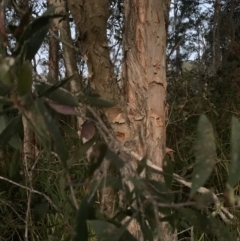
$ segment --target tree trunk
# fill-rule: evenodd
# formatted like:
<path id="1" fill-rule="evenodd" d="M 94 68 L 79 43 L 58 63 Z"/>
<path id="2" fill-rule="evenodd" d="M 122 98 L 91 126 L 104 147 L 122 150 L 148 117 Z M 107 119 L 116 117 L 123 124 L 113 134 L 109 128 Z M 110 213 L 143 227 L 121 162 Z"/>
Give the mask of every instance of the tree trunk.
<path id="1" fill-rule="evenodd" d="M 166 129 L 165 125 L 167 108 L 166 103 L 166 89 L 167 85 L 166 78 L 166 35 L 164 11 L 167 7 L 163 1 L 155 0 L 143 1 L 125 0 L 125 31 L 124 42 L 124 70 L 123 74 L 124 78 L 126 98 L 128 103 L 127 107 L 128 119 L 131 125 L 131 130 L 134 130 L 133 135 L 138 153 L 142 156 L 147 151 L 149 158 L 151 158 L 155 164 L 161 167 L 163 162 L 164 152 L 165 154 Z M 146 141 L 141 146 L 140 136 Z"/>
<path id="2" fill-rule="evenodd" d="M 165 102 L 166 90 L 166 35 L 168 23 L 168 16 L 170 0 L 151 0 L 147 1 L 143 0 L 125 0 L 125 22 L 124 45 L 124 57 L 123 70 L 124 92 L 121 99 L 119 88 L 114 78 L 112 64 L 110 60 L 106 34 L 107 20 L 109 16 L 109 0 L 101 0 L 97 1 L 93 0 L 84 1 L 68 0 L 70 10 L 79 31 L 82 54 L 87 61 L 89 73 L 95 90 L 105 99 L 118 103 L 116 107 L 105 110 L 105 113 L 113 129 L 116 136 L 122 143 L 126 147 L 134 151 L 143 156 L 147 153 L 156 165 L 162 167 L 165 152 L 166 132 L 166 128 L 165 124 L 167 107 Z M 139 226 L 134 222 L 130 225 L 129 229 L 140 241 Z M 160 240 L 174 240 L 167 232 L 167 227 L 162 225 L 162 237 L 159 237 Z"/>
<path id="3" fill-rule="evenodd" d="M 213 30 L 213 74 L 216 74 L 217 69 L 220 67 L 220 62 L 221 64 L 220 57 L 221 59 L 220 52 L 220 36 L 219 32 L 220 26 L 220 15 L 221 5 L 220 0 L 216 0 L 214 6 L 215 11 L 214 13 Z"/>
<path id="4" fill-rule="evenodd" d="M 55 37 L 50 34 L 49 37 L 49 71 L 48 75 L 49 77 L 49 81 L 54 82 L 55 82 L 58 80 L 59 68 L 58 63 L 59 65 L 59 42 Z M 53 19 L 51 23 L 51 27 L 50 29 L 53 34 L 58 37 L 58 28 L 57 30 L 58 21 L 57 19 Z M 56 2 L 53 0 L 48 0 L 48 5 L 50 6 Z"/>
<path id="5" fill-rule="evenodd" d="M 120 92 L 114 76 L 113 66 L 110 59 L 107 36 L 106 37 L 107 20 L 109 16 L 109 0 L 97 0 L 99 1 L 91 0 L 86 1 L 80 0 L 68 0 L 68 5 L 77 26 L 82 57 L 85 59 L 88 67 L 88 75 L 91 86 L 102 98 L 111 101 L 118 101 Z M 105 188 L 102 192 L 102 208 L 108 217 L 112 217 L 114 204 L 114 193 L 112 188 Z M 109 168 L 109 163 L 106 159 L 103 164 L 104 173 L 106 173 Z"/>
<path id="6" fill-rule="evenodd" d="M 167 116 L 166 93 L 167 84 L 166 79 L 166 39 L 168 19 L 168 14 L 170 1 L 156 0 L 143 1 L 129 0 L 125 0 L 125 24 L 124 47 L 124 63 L 123 74 L 127 104 L 127 111 L 128 123 L 130 124 L 132 148 L 139 154 L 143 156 L 147 153 L 149 158 L 158 166 L 162 167 L 165 153 L 166 133 L 166 120 Z M 161 225 L 162 235 L 159 240 L 173 240 L 172 236 L 167 233 L 168 225 Z M 160 179 L 161 177 L 155 176 L 154 178 Z"/>
<path id="7" fill-rule="evenodd" d="M 118 102 L 120 93 L 116 80 L 114 77 L 113 66 L 111 62 L 109 53 L 107 35 L 106 37 L 107 22 L 109 15 L 109 0 L 97 0 L 99 1 L 91 0 L 86 1 L 82 0 L 68 0 L 68 5 L 78 29 L 79 35 L 79 40 L 81 48 L 81 54 L 87 62 L 89 77 L 91 81 L 92 88 L 96 90 L 100 96 L 110 101 L 114 101 Z"/>
<path id="8" fill-rule="evenodd" d="M 62 42 L 62 44 L 66 74 L 67 77 L 71 76 L 75 73 L 75 77 L 70 83 L 70 91 L 73 93 L 79 92 L 81 90 L 80 77 L 78 71 L 78 69 L 76 57 L 76 53 L 73 47 L 73 43 L 71 35 L 69 23 L 68 19 L 57 19 L 57 27 L 59 30 L 60 34 L 60 38 Z M 52 0 L 53 3 L 56 7 L 56 13 L 67 13 L 68 9 L 66 0 Z M 82 118 L 78 117 L 77 118 L 77 125 L 78 131 L 83 123 L 83 122 Z"/>

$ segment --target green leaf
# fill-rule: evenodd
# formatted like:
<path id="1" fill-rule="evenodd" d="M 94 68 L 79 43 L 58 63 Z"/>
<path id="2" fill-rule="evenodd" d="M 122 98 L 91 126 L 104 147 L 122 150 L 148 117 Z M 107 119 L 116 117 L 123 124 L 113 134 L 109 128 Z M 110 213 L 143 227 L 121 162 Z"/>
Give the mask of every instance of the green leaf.
<path id="1" fill-rule="evenodd" d="M 103 179 L 100 184 L 99 181 L 92 181 L 90 185 L 89 190 L 90 192 L 96 190 L 96 185 L 97 185 L 99 190 L 106 187 L 110 187 L 117 190 L 121 190 L 123 189 L 123 185 L 122 180 L 118 177 L 111 176 L 107 176 L 106 179 Z"/>
<path id="2" fill-rule="evenodd" d="M 231 159 L 229 172 L 228 179 L 228 183 L 232 188 L 238 182 L 240 175 L 240 124 L 239 120 L 235 117 L 233 115 L 232 119 L 231 138 Z"/>
<path id="3" fill-rule="evenodd" d="M 113 164 L 114 164 L 117 169 L 120 169 L 124 167 L 124 160 L 123 160 L 114 152 L 108 148 L 106 155 L 107 160 L 108 160 Z"/>
<path id="4" fill-rule="evenodd" d="M 6 9 L 9 3 L 9 0 L 5 0 L 1 1 L 3 2 L 3 9 Z"/>
<path id="5" fill-rule="evenodd" d="M 144 156 L 141 161 L 137 162 L 137 168 L 136 172 L 139 176 L 147 166 L 147 156 Z"/>
<path id="6" fill-rule="evenodd" d="M 41 96 L 44 96 L 57 103 L 63 105 L 74 107 L 78 107 L 79 103 L 77 98 L 70 93 L 70 92 L 63 88 L 59 88 L 52 91 L 49 91 L 52 86 L 51 84 L 47 83 L 36 83 L 35 87 Z"/>
<path id="7" fill-rule="evenodd" d="M 53 18 L 61 17 L 64 15 L 62 14 L 54 14 L 55 10 L 55 6 L 50 6 L 47 10 L 42 16 L 34 20 L 26 29 L 21 36 L 18 43 L 17 44 L 17 48 L 14 54 L 16 56 L 20 54 L 23 62 L 24 59 L 30 61 L 32 60 L 42 44 L 44 39 L 46 36 L 48 32 L 50 25 L 50 20 Z"/>
<path id="8" fill-rule="evenodd" d="M 100 166 L 104 160 L 104 158 L 106 155 L 108 149 L 106 144 L 101 142 L 99 142 L 93 146 L 92 151 L 89 156 L 90 162 L 89 174 L 87 175 L 91 176 L 94 173 L 96 169 L 100 167 Z"/>
<path id="9" fill-rule="evenodd" d="M 80 113 L 76 111 L 74 107 L 72 107 L 64 105 L 60 105 L 53 102 L 48 102 L 48 104 L 52 109 L 58 113 L 65 115 L 71 116 L 70 115 L 76 116 L 80 115 Z"/>
<path id="10" fill-rule="evenodd" d="M 1 147 L 8 143 L 13 136 L 19 131 L 20 125 L 22 120 L 22 116 L 20 114 L 16 117 L 12 118 L 4 130 L 1 132 L 0 137 L 0 147 Z"/>
<path id="11" fill-rule="evenodd" d="M 10 139 L 8 143 L 14 148 L 20 150 L 22 148 L 22 144 L 20 138 L 18 134 L 14 134 Z M 0 133 L 6 128 L 7 124 L 10 120 L 8 121 L 9 118 L 6 115 L 2 114 L 0 116 Z M 1 103 L 0 106 L 0 111 L 1 113 L 3 109 Z"/>
<path id="12" fill-rule="evenodd" d="M 115 106 L 115 104 L 105 100 L 99 98 L 87 96 L 85 95 L 78 95 L 78 97 L 79 101 L 88 105 L 100 108 L 109 108 Z"/>
<path id="13" fill-rule="evenodd" d="M 35 218 L 37 221 L 41 221 L 41 219 L 43 219 L 45 215 L 49 212 L 49 204 L 47 203 L 43 203 L 36 205 L 33 209 L 33 213 Z"/>
<path id="14" fill-rule="evenodd" d="M 1 83 L 0 87 L 4 89 L 1 89 L 1 92 L 6 92 L 10 90 L 13 84 L 12 77 L 11 79 L 10 71 L 9 71 L 11 67 L 15 64 L 15 59 L 11 57 L 8 57 L 4 58 L 0 58 L 0 79 L 2 83 Z"/>
<path id="15" fill-rule="evenodd" d="M 210 175 L 213 169 L 215 162 L 216 155 L 216 151 L 214 133 L 213 129 L 211 124 L 205 115 L 201 115 L 198 125 L 197 131 L 196 150 L 195 156 L 196 160 L 196 164 L 194 168 L 192 180 L 192 185 L 190 195 L 191 197 L 197 192 L 198 188 L 202 186 L 206 182 Z"/>
<path id="16" fill-rule="evenodd" d="M 0 134 L 6 127 L 6 120 L 5 122 L 6 117 L 2 114 L 1 116 L 0 114 Z M 1 104 L 0 104 L 0 111 L 1 113 L 3 109 L 3 105 Z"/>
<path id="17" fill-rule="evenodd" d="M 48 85 L 51 86 L 45 90 L 41 95 L 43 96 L 47 96 L 47 95 L 61 87 L 70 81 L 75 77 L 75 74 L 72 75 L 61 80 L 56 82 L 56 83 Z"/>
<path id="18" fill-rule="evenodd" d="M 38 105 L 36 101 L 35 101 L 30 104 L 29 103 L 28 109 L 25 114 L 27 115 L 23 116 L 28 120 L 29 124 L 34 131 L 41 144 L 49 154 L 51 146 L 50 143 L 49 138 L 49 134 L 46 127 L 43 115 L 39 109 Z M 31 102 L 31 100 L 28 101 Z"/>
<path id="19" fill-rule="evenodd" d="M 0 79 L 0 96 L 4 96 L 8 93 L 10 93 L 8 92 L 12 89 L 11 88 L 9 85 L 5 84 L 1 81 L 1 77 Z"/>
<path id="20" fill-rule="evenodd" d="M 169 156 L 166 156 L 164 159 L 163 163 L 164 179 L 166 184 L 168 188 L 171 188 L 172 183 L 173 179 L 173 167 L 171 159 L 170 160 Z"/>
<path id="21" fill-rule="evenodd" d="M 63 164 L 66 169 L 67 166 L 67 161 L 66 163 L 67 158 L 67 154 L 65 144 L 63 138 L 57 125 L 48 111 L 43 102 L 41 99 L 37 99 L 36 102 L 37 105 L 39 110 L 42 115 L 44 121 L 48 131 L 51 135 L 54 141 L 55 150 Z"/>
<path id="22" fill-rule="evenodd" d="M 87 222 L 93 229 L 99 238 L 105 240 L 118 241 L 118 240 L 137 241 L 127 229 L 127 227 L 132 220 L 134 218 L 130 218 L 125 224 L 120 226 L 120 227 L 115 226 L 114 224 L 103 220 L 88 220 Z"/>
<path id="23" fill-rule="evenodd" d="M 21 66 L 18 72 L 18 76 L 17 89 L 20 96 L 23 95 L 24 95 L 31 91 L 32 85 L 32 68 L 31 63 L 27 61 Z"/>
<path id="24" fill-rule="evenodd" d="M 13 105 L 13 103 L 11 99 L 6 97 L 1 97 L 0 95 L 0 104 Z"/>
<path id="25" fill-rule="evenodd" d="M 14 154 L 11 161 L 9 171 L 9 175 L 10 179 L 13 179 L 14 180 L 20 172 L 19 173 L 20 167 L 20 157 L 21 157 L 19 149 L 18 151 L 17 149 L 14 153 Z"/>
<path id="26" fill-rule="evenodd" d="M 79 135 L 78 135 L 77 131 L 76 131 L 68 125 L 66 124 L 61 124 L 61 128 L 68 136 L 72 138 L 79 139 Z"/>
<path id="27" fill-rule="evenodd" d="M 21 150 L 22 146 L 22 143 L 18 133 L 16 134 L 10 139 L 9 144 L 14 148 L 18 150 Z"/>
<path id="28" fill-rule="evenodd" d="M 75 235 L 73 239 L 73 241 L 88 241 L 88 231 L 87 220 L 93 218 L 94 214 L 93 203 L 94 199 L 91 200 L 91 202 L 88 202 L 88 195 L 85 195 L 82 200 L 81 204 L 77 213 L 77 217 L 75 231 Z"/>
<path id="29" fill-rule="evenodd" d="M 199 212 L 195 211 L 191 209 L 184 208 L 180 208 L 178 212 L 180 218 L 185 220 L 191 225 L 189 226 L 194 226 L 195 229 L 201 232 L 203 232 L 207 234 L 213 235 L 218 238 L 216 239 L 219 241 L 224 241 L 226 240 L 231 241 L 235 240 L 224 225 L 217 219 L 211 216 L 207 216 L 206 214 L 202 214 Z"/>
<path id="30" fill-rule="evenodd" d="M 120 237 L 118 235 L 116 238 L 115 234 L 117 230 L 117 228 L 114 224 L 108 223 L 110 222 L 99 220 L 88 220 L 88 222 L 87 222 L 90 226 L 95 232 L 97 236 L 101 239 L 106 240 L 116 241 L 119 240 Z"/>
<path id="31" fill-rule="evenodd" d="M 159 202 L 164 203 L 170 203 L 174 201 L 174 196 L 172 192 L 167 188 L 166 183 L 160 181 L 154 180 L 148 180 L 146 179 L 145 178 L 148 190 L 148 191 L 152 192 L 151 193 Z"/>
<path id="32" fill-rule="evenodd" d="M 91 148 L 96 140 L 96 139 L 94 136 L 93 138 L 89 140 L 85 143 L 83 144 L 77 149 L 73 152 L 71 156 L 68 160 L 67 163 L 68 163 L 68 167 L 71 167 L 77 160 L 82 159 L 85 155 L 86 157 L 86 152 Z"/>

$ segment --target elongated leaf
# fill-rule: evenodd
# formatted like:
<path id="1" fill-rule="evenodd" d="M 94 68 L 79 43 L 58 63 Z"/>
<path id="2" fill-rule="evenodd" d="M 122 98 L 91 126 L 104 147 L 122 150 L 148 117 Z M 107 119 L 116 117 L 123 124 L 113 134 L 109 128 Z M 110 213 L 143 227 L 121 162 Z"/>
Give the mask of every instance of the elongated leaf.
<path id="1" fill-rule="evenodd" d="M 68 167 L 70 167 L 78 160 L 82 158 L 86 155 L 86 153 L 93 145 L 95 141 L 95 138 L 93 138 L 87 141 L 87 142 L 83 144 L 77 149 L 73 152 L 71 156 L 68 160 L 67 163 L 68 163 Z"/>
<path id="2" fill-rule="evenodd" d="M 76 116 L 77 114 L 77 116 L 81 114 L 77 112 L 74 108 L 75 107 L 72 107 L 64 105 L 60 105 L 52 102 L 48 102 L 48 105 L 58 113 L 65 115 L 71 115 Z"/>
<path id="3" fill-rule="evenodd" d="M 10 93 L 8 92 L 12 89 L 11 88 L 9 85 L 5 84 L 1 81 L 1 77 L 0 79 L 0 96 L 4 96 L 8 93 Z"/>
<path id="4" fill-rule="evenodd" d="M 141 161 L 137 162 L 137 167 L 136 172 L 139 176 L 147 166 L 147 156 L 145 155 L 142 159 Z"/>
<path id="5" fill-rule="evenodd" d="M 50 94 L 52 92 L 56 90 L 64 85 L 73 79 L 76 75 L 74 74 L 61 80 L 51 85 L 49 85 L 49 89 L 48 87 L 44 92 L 41 93 L 42 96 L 46 96 Z"/>
<path id="6" fill-rule="evenodd" d="M 0 134 L 6 127 L 5 118 L 3 114 L 1 115 L 0 116 Z M 3 105 L 1 104 L 0 104 L 0 111 L 1 113 L 3 109 Z"/>
<path id="7" fill-rule="evenodd" d="M 92 200 L 89 204 L 88 200 L 88 196 L 87 195 L 83 197 L 80 207 L 77 214 L 77 218 L 75 230 L 75 235 L 73 239 L 73 241 L 88 241 L 88 231 L 87 220 L 93 218 L 94 215 L 93 202 Z"/>
<path id="8" fill-rule="evenodd" d="M 20 95 L 24 95 L 31 91 L 32 85 L 32 67 L 30 63 L 31 62 L 25 62 L 20 68 L 18 73 L 18 77 L 17 88 L 18 92 Z"/>
<path id="9" fill-rule="evenodd" d="M 31 61 L 32 60 L 39 49 L 42 43 L 48 32 L 50 25 L 50 21 L 52 18 L 61 17 L 64 15 L 60 14 L 54 14 L 55 10 L 55 6 L 50 6 L 47 10 L 42 16 L 36 19 L 29 25 L 21 36 L 21 37 L 17 45 L 17 48 L 14 54 L 15 56 L 21 54 L 24 59 L 27 60 Z"/>
<path id="10" fill-rule="evenodd" d="M 106 155 L 107 160 L 108 160 L 113 164 L 114 164 L 117 169 L 119 169 L 123 168 L 125 163 L 124 164 L 124 160 L 123 160 L 114 152 L 108 148 Z"/>
<path id="11" fill-rule="evenodd" d="M 14 136 L 10 139 L 9 144 L 14 148 L 18 150 L 21 150 L 22 146 L 22 143 L 18 133 L 14 134 L 16 135 L 12 135 Z"/>
<path id="12" fill-rule="evenodd" d="M 24 118 L 26 118 L 29 123 L 30 126 L 34 131 L 36 135 L 39 140 L 38 140 L 47 152 L 50 152 L 51 145 L 50 144 L 49 138 L 49 134 L 47 130 L 43 116 L 40 110 L 39 109 L 36 101 L 35 101 L 30 104 L 29 103 L 28 109 L 25 114 Z"/>
<path id="13" fill-rule="evenodd" d="M 20 172 L 19 169 L 20 171 L 20 151 L 18 150 L 17 149 L 14 153 L 13 157 L 10 164 L 9 172 L 9 176 L 11 179 L 15 179 Z"/>
<path id="14" fill-rule="evenodd" d="M 110 187 L 117 190 L 121 190 L 123 189 L 123 185 L 122 180 L 118 177 L 111 176 L 107 176 L 105 180 L 102 180 L 99 184 L 99 181 L 92 181 L 90 186 L 89 189 L 90 192 L 95 190 L 96 189 L 96 185 L 97 185 L 99 190 L 106 187 Z"/>
<path id="15" fill-rule="evenodd" d="M 232 188 L 237 183 L 240 177 L 240 124 L 239 120 L 235 117 L 232 117 L 232 121 L 231 138 L 231 159 L 229 173 L 228 179 L 228 183 Z"/>
<path id="16" fill-rule="evenodd" d="M 72 128 L 68 125 L 66 124 L 61 124 L 61 128 L 68 136 L 72 138 L 79 139 L 79 136 L 77 132 Z"/>
<path id="17" fill-rule="evenodd" d="M 115 234 L 117 230 L 117 227 L 114 225 L 106 221 L 98 220 L 89 220 L 88 223 L 95 232 L 100 239 L 107 240 L 115 241 L 119 240 L 120 236 L 116 237 Z"/>
<path id="18" fill-rule="evenodd" d="M 54 101 L 59 104 L 74 107 L 78 107 L 79 103 L 77 98 L 70 93 L 70 92 L 65 89 L 61 88 L 59 88 L 55 90 L 50 92 L 49 89 L 53 86 L 47 83 L 36 83 L 35 87 L 41 96 L 45 96 L 51 100 Z"/>
<path id="19" fill-rule="evenodd" d="M 0 97 L 0 104 L 4 104 L 13 105 L 13 103 L 11 99 L 6 97 Z M 0 88 L 1 88 L 1 87 L 0 86 Z"/>
<path id="20" fill-rule="evenodd" d="M 171 188 L 173 177 L 173 166 L 171 162 L 171 160 L 167 155 L 164 159 L 163 165 L 164 177 L 165 182 L 168 188 Z"/>
<path id="21" fill-rule="evenodd" d="M 8 143 L 14 148 L 20 150 L 22 146 L 20 138 L 18 134 L 17 133 L 13 135 L 10 139 Z M 2 113 L 0 116 L 0 133 L 7 127 L 7 123 L 10 121 L 8 117 L 4 114 L 2 114 L 4 113 L 2 107 L 1 103 L 0 106 L 0 112 L 2 112 Z"/>
<path id="22" fill-rule="evenodd" d="M 93 229 L 96 233 L 98 237 L 99 238 L 105 240 L 117 241 L 120 240 L 137 241 L 129 232 L 127 229 L 127 227 L 132 220 L 132 218 L 126 222 L 126 224 L 120 227 L 118 227 L 111 223 L 103 220 L 88 220 L 87 222 Z"/>
<path id="23" fill-rule="evenodd" d="M 22 118 L 23 117 L 19 114 L 18 116 L 13 118 L 8 124 L 5 129 L 1 132 L 0 137 L 0 146 L 5 146 L 3 145 L 7 144 L 14 134 L 18 132 L 19 130 Z"/>
<path id="24" fill-rule="evenodd" d="M 93 121 L 90 121 L 89 120 L 85 121 L 82 125 L 81 133 L 81 137 L 82 137 L 88 140 L 92 138 L 95 135 L 96 131 L 95 125 Z"/>
<path id="25" fill-rule="evenodd" d="M 46 126 L 48 131 L 51 135 L 53 138 L 56 151 L 56 152 L 59 156 L 65 168 L 67 167 L 67 163 L 66 162 L 67 158 L 67 154 L 65 144 L 62 136 L 61 135 L 60 131 L 52 117 L 45 106 L 42 100 L 41 99 L 38 99 L 37 101 L 36 99 L 36 103 L 40 112 L 42 115 Z"/>
<path id="26" fill-rule="evenodd" d="M 3 2 L 3 9 L 7 8 L 9 1 L 10 0 L 5 0 L 1 1 Z"/>
<path id="27" fill-rule="evenodd" d="M 41 220 L 49 211 L 49 204 L 47 203 L 43 203 L 36 205 L 33 209 L 33 213 L 35 218 L 37 221 L 41 221 Z"/>
<path id="28" fill-rule="evenodd" d="M 78 97 L 79 101 L 88 105 L 100 108 L 109 108 L 115 106 L 115 104 L 105 100 L 95 97 L 87 96 L 88 95 L 83 96 L 85 95 L 78 95 Z"/>
<path id="29" fill-rule="evenodd" d="M 190 224 L 190 226 L 194 226 L 195 229 L 201 232 L 203 232 L 207 234 L 213 235 L 218 238 L 216 239 L 219 241 L 226 241 L 226 240 L 230 241 L 234 241 L 237 239 L 234 239 L 225 226 L 217 219 L 213 217 L 202 214 L 199 212 L 189 209 L 185 208 L 181 208 L 180 210 L 179 208 L 179 216 Z"/>
<path id="30" fill-rule="evenodd" d="M 201 187 L 206 182 L 209 177 L 211 173 L 215 163 L 216 153 L 215 141 L 214 136 L 214 132 L 211 124 L 205 115 L 201 115 L 198 125 L 197 131 L 196 150 L 195 159 L 196 157 L 196 164 L 194 168 L 192 180 L 192 186 L 190 196 L 193 196 L 200 186 Z"/>
<path id="31" fill-rule="evenodd" d="M 11 57 L 8 57 L 4 58 L 0 58 L 0 81 L 2 82 L 0 86 L 2 88 L 0 92 L 4 92 L 9 90 L 13 85 L 13 81 L 10 74 L 10 69 L 15 63 L 15 59 Z"/>

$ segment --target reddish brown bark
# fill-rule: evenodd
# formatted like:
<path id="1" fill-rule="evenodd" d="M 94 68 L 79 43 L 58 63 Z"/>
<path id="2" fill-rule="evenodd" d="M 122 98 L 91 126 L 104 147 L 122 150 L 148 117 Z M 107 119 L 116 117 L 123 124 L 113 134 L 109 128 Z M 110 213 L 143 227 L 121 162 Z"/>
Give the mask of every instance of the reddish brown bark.
<path id="1" fill-rule="evenodd" d="M 49 73 L 48 73 L 50 81 L 55 82 L 58 80 L 59 68 L 58 63 L 59 65 L 59 41 L 50 34 L 49 37 Z M 57 19 L 53 19 L 51 23 L 51 31 L 57 36 L 58 36 L 57 21 Z M 54 4 L 55 1 L 53 0 L 48 0 L 48 4 L 49 6 L 53 4 Z"/>

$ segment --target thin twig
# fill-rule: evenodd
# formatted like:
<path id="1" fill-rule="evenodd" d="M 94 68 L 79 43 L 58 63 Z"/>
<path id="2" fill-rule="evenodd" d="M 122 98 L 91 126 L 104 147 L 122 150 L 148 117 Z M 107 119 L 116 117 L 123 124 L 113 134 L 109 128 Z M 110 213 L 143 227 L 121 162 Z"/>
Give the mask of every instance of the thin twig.
<path id="1" fill-rule="evenodd" d="M 63 217 L 62 213 L 61 212 L 58 208 L 53 202 L 50 197 L 43 193 L 34 189 L 32 189 L 28 187 L 15 182 L 9 179 L 2 176 L 0 176 L 0 180 L 3 180 L 12 184 L 19 187 L 32 192 L 33 193 L 39 194 L 40 195 L 44 197 L 52 206 L 58 213 L 59 211 L 59 214 Z"/>
<path id="2" fill-rule="evenodd" d="M 219 209 L 219 210 L 218 214 L 220 215 L 224 222 L 228 223 L 232 219 L 235 217 L 224 207 L 223 207 L 216 194 L 212 192 L 208 189 L 204 187 L 200 187 L 198 190 L 198 193 L 204 194 L 209 193 L 211 193 L 213 198 L 214 203 L 217 209 Z M 173 173 L 173 176 L 174 180 L 183 185 L 188 187 L 191 188 L 192 184 L 192 183 L 187 181 L 183 178 L 181 177 L 177 174 Z M 136 153 L 124 147 L 124 149 L 126 152 L 137 160 L 139 161 L 142 160 L 143 157 L 142 157 Z M 147 163 L 149 166 L 157 171 L 163 172 L 163 169 L 155 165 L 149 160 L 147 160 Z M 225 216 L 227 215 L 228 217 Z"/>

